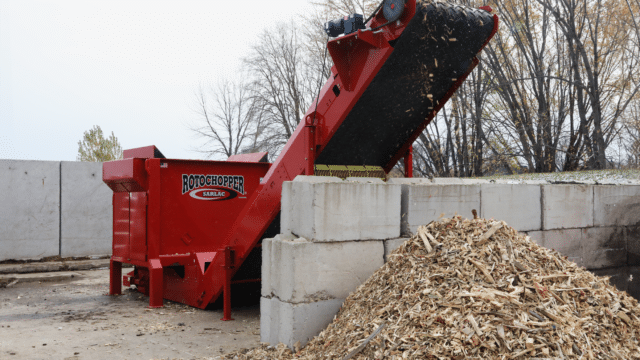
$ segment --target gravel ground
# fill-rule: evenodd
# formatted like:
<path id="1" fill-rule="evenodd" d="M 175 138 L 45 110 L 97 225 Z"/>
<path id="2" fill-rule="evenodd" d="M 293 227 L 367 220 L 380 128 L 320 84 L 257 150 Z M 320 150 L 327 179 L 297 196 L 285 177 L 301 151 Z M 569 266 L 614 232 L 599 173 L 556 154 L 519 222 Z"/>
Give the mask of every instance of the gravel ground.
<path id="1" fill-rule="evenodd" d="M 259 345 L 259 305 L 233 309 L 234 321 L 222 322 L 222 310 L 200 310 L 181 304 L 165 301 L 164 308 L 148 309 L 148 298 L 134 290 L 124 290 L 122 296 L 108 296 L 108 269 L 69 273 L 74 277 L 57 275 L 49 281 L 40 281 L 21 282 L 18 274 L 18 282 L 0 290 L 0 359 L 215 359 L 226 353 Z"/>

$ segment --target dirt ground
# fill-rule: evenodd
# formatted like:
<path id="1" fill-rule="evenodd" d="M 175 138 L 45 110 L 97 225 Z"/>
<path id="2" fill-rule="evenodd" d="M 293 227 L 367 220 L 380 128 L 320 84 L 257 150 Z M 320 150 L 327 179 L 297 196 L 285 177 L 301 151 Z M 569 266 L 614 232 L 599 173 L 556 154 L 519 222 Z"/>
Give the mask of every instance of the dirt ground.
<path id="1" fill-rule="evenodd" d="M 108 296 L 108 270 L 68 272 L 66 277 L 57 276 L 48 281 L 18 282 L 9 287 L 0 289 L 0 359 L 217 359 L 223 354 L 240 349 L 254 347 L 259 344 L 259 305 L 233 309 L 234 321 L 222 322 L 222 310 L 201 310 L 184 305 L 166 301 L 164 308 L 148 309 L 148 298 L 134 290 L 124 290 L 122 296 Z"/>

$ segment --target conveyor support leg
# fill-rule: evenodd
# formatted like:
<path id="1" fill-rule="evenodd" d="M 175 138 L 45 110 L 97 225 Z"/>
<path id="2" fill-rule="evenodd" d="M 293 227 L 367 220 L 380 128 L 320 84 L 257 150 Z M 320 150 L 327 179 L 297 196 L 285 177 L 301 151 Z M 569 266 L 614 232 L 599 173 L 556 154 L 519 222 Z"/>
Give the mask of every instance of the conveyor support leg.
<path id="1" fill-rule="evenodd" d="M 230 247 L 226 247 L 224 251 L 224 276 L 225 276 L 223 292 L 223 316 L 222 321 L 228 321 L 235 320 L 231 316 L 231 280 L 233 275 L 234 261 L 234 252 Z"/>
<path id="2" fill-rule="evenodd" d="M 407 152 L 404 157 L 404 159 L 405 177 L 410 178 L 414 177 L 413 176 L 413 147 L 409 147 L 409 148 Z"/>
<path id="3" fill-rule="evenodd" d="M 110 278 L 109 295 L 120 295 L 122 288 L 122 263 L 117 261 L 111 260 L 110 263 Z"/>
<path id="4" fill-rule="evenodd" d="M 158 308 L 163 306 L 163 269 L 161 263 L 159 259 L 153 259 L 149 261 L 150 266 L 149 269 L 149 294 L 150 308 Z"/>

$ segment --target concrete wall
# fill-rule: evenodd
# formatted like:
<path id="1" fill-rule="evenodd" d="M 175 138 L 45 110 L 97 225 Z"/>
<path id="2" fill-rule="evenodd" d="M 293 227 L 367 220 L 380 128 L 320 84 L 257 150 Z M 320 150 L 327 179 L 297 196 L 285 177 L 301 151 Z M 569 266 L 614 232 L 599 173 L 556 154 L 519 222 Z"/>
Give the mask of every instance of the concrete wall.
<path id="1" fill-rule="evenodd" d="M 59 207 L 60 201 L 60 162 L 24 161 L 4 161 L 0 162 L 0 250 L 0 260 L 13 259 L 39 258 L 58 255 L 59 251 L 60 219 Z"/>
<path id="2" fill-rule="evenodd" d="M 331 322 L 345 298 L 386 261 L 389 253 L 399 246 L 420 226 L 443 217 L 458 215 L 470 218 L 474 209 L 482 217 L 504 220 L 512 227 L 527 234 L 539 244 L 559 251 L 577 263 L 600 275 L 611 276 L 611 283 L 640 299 L 640 216 L 640 185 L 551 184 L 543 181 L 519 183 L 514 182 L 459 179 L 391 179 L 386 184 L 374 179 L 361 179 L 356 182 L 324 177 L 297 177 L 294 181 L 283 183 L 281 226 L 282 234 L 263 242 L 261 318 L 261 341 L 273 344 L 281 342 L 292 348 L 298 340 L 303 345 Z"/>
<path id="3" fill-rule="evenodd" d="M 75 257 L 94 255 L 107 255 L 111 253 L 111 238 L 112 220 L 111 191 L 102 181 L 102 163 L 0 160 L 0 261 L 12 259 L 39 259 L 52 256 Z"/>
<path id="4" fill-rule="evenodd" d="M 60 241 L 61 245 L 60 256 L 65 257 L 98 255 L 111 254 L 112 248 L 112 226 L 113 222 L 112 199 L 113 192 L 102 180 L 102 163 L 72 162 L 61 162 L 61 169 L 61 234 Z"/>

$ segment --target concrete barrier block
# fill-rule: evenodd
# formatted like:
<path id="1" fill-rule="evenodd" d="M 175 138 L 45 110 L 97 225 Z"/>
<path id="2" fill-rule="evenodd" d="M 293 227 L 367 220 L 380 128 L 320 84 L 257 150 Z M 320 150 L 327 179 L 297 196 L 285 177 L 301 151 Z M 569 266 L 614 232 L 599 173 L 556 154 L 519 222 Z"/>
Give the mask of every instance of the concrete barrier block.
<path id="1" fill-rule="evenodd" d="M 392 252 L 398 248 L 408 240 L 410 239 L 408 238 L 400 238 L 396 239 L 384 240 L 384 260 L 385 264 L 388 260 L 388 257 Z"/>
<path id="2" fill-rule="evenodd" d="M 582 230 L 582 243 L 584 262 L 584 266 L 589 269 L 596 269 L 625 266 L 627 262 L 627 256 L 626 241 L 624 232 L 624 228 L 614 227 L 603 227 L 601 228 L 591 228 Z"/>
<path id="3" fill-rule="evenodd" d="M 512 227 L 519 231 L 542 230 L 541 207 L 541 191 L 540 186 L 532 185 L 482 184 L 481 189 L 481 217 L 486 218 L 492 218 L 505 221 Z"/>
<path id="4" fill-rule="evenodd" d="M 593 214 L 593 186 L 572 184 L 574 185 L 542 185 L 543 207 L 543 230 L 592 227 L 594 223 Z"/>
<path id="5" fill-rule="evenodd" d="M 609 281 L 611 285 L 615 286 L 619 291 L 628 291 L 629 289 L 630 281 L 629 283 L 630 268 L 625 266 L 625 267 L 606 269 L 594 269 L 590 270 L 593 274 L 600 276 L 606 276 L 610 277 Z"/>
<path id="6" fill-rule="evenodd" d="M 314 211 L 313 207 L 314 193 L 314 184 L 323 183 L 343 183 L 342 179 L 336 177 L 314 176 L 298 176 L 292 181 L 285 181 L 283 184 L 281 199 L 281 233 L 292 232 L 294 228 L 309 229 L 313 228 L 313 217 Z M 292 209 L 295 205 L 296 209 Z M 296 184 L 294 187 L 294 180 Z M 297 234 L 301 236 L 305 235 Z"/>
<path id="7" fill-rule="evenodd" d="M 281 228 L 281 232 L 290 232 L 296 235 L 318 242 L 328 242 L 395 238 L 400 236 L 400 219 L 401 189 L 400 185 L 379 183 L 333 182 L 314 182 L 298 177 L 292 182 L 285 182 L 283 186 Z"/>
<path id="8" fill-rule="evenodd" d="M 276 297 L 268 298 L 262 297 L 260 304 L 260 333 L 261 341 L 272 345 L 276 345 L 282 343 L 291 348 L 299 341 L 301 346 L 305 345 L 308 341 L 317 335 L 332 322 L 334 317 L 340 308 L 345 299 L 334 299 L 310 303 L 306 303 L 294 304 L 282 301 Z"/>
<path id="9" fill-rule="evenodd" d="M 627 264 L 631 266 L 640 266 L 640 226 L 634 226 L 626 228 L 626 236 L 628 256 L 627 260 Z"/>
<path id="10" fill-rule="evenodd" d="M 461 180 L 462 184 L 468 185 L 483 184 L 488 184 L 492 183 L 488 180 L 482 179 L 476 179 L 462 178 Z"/>
<path id="11" fill-rule="evenodd" d="M 380 178 L 360 177 L 348 177 L 344 180 L 347 182 L 351 182 L 369 184 L 385 184 L 385 182 Z"/>
<path id="12" fill-rule="evenodd" d="M 636 299 L 640 300 L 640 267 L 638 266 L 628 267 L 629 275 L 628 280 L 628 290 L 627 288 L 628 293 Z"/>
<path id="13" fill-rule="evenodd" d="M 261 294 L 265 297 L 275 296 L 281 300 L 292 303 L 299 303 L 341 298 L 345 298 L 384 264 L 384 241 L 361 241 L 326 243 L 311 242 L 301 238 L 293 240 L 286 240 L 275 238 L 263 246 L 263 263 L 268 269 L 263 269 L 263 277 Z"/>
<path id="14" fill-rule="evenodd" d="M 59 255 L 60 217 L 59 213 L 60 203 L 60 162 L 0 160 L 0 167 L 0 233 L 0 260 L 17 259 L 38 259 L 46 257 Z"/>
<path id="15" fill-rule="evenodd" d="M 594 226 L 630 226 L 640 224 L 640 186 L 602 186 L 594 186 Z"/>
<path id="16" fill-rule="evenodd" d="M 403 185 L 402 200 L 402 233 L 405 234 L 415 233 L 419 226 L 427 224 L 431 221 L 437 220 L 442 217 L 451 217 L 458 214 L 466 218 L 472 218 L 472 209 L 480 210 L 480 185 L 433 185 L 429 186 L 415 185 L 411 186 L 407 185 Z"/>
<path id="17" fill-rule="evenodd" d="M 430 178 L 392 178 L 387 181 L 388 184 L 410 185 L 431 185 L 433 184 Z"/>
<path id="18" fill-rule="evenodd" d="M 545 185 L 550 183 L 546 180 L 523 180 L 522 182 L 523 184 L 534 185 Z"/>
<path id="19" fill-rule="evenodd" d="M 433 184 L 442 185 L 459 185 L 464 184 L 463 180 L 460 178 L 456 178 L 450 177 L 452 178 L 433 178 L 432 181 Z"/>
<path id="20" fill-rule="evenodd" d="M 557 230 L 537 231 L 527 232 L 531 239 L 539 245 L 547 248 L 556 250 L 563 255 L 568 257 L 569 260 L 577 263 L 578 265 L 583 266 L 584 262 L 583 259 L 582 236 L 582 229 L 568 229 L 564 230 Z"/>
<path id="21" fill-rule="evenodd" d="M 112 234 L 113 218 L 112 197 L 113 193 L 102 180 L 102 163 L 92 162 L 61 162 L 61 257 L 73 257 L 97 255 L 109 255 L 112 251 Z"/>

